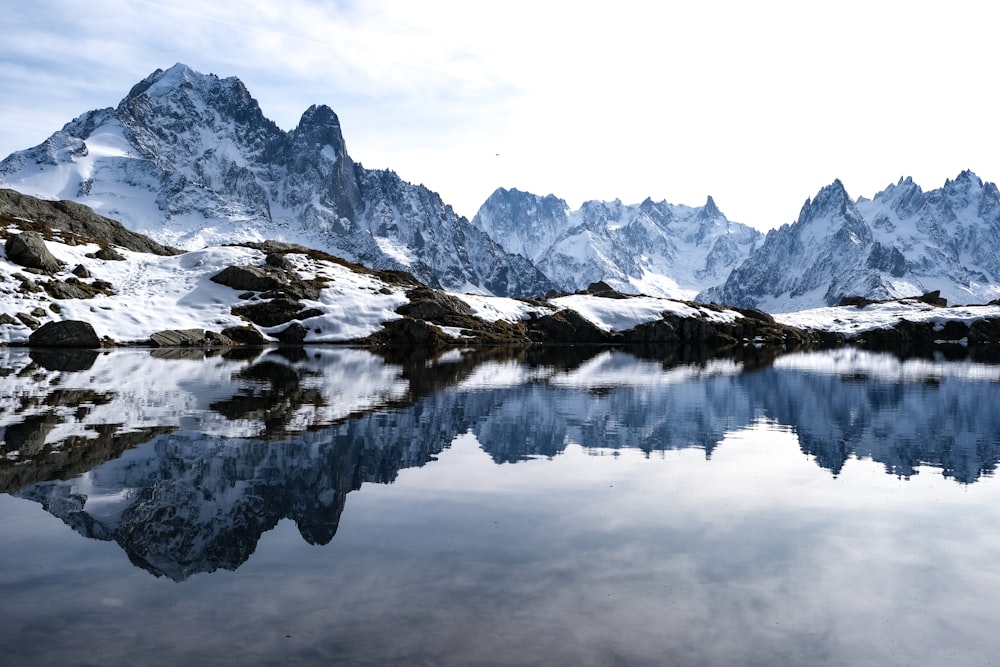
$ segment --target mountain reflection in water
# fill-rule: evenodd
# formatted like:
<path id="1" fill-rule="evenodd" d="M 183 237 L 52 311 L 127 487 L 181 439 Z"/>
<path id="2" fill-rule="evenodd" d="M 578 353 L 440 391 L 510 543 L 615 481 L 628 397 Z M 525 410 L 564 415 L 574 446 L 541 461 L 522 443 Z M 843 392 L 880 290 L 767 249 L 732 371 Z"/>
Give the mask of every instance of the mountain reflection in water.
<path id="1" fill-rule="evenodd" d="M 675 366 L 617 351 L 576 349 L 566 358 L 554 350 L 508 359 L 501 353 L 454 353 L 397 365 L 361 349 L 325 348 L 288 355 L 279 351 L 240 361 L 216 357 L 166 361 L 139 350 L 113 352 L 91 358 L 92 366 L 64 371 L 50 370 L 18 350 L 5 350 L 2 483 L 4 490 L 36 502 L 84 536 L 118 542 L 137 566 L 180 581 L 195 573 L 237 568 L 249 558 L 262 534 L 285 518 L 293 520 L 306 543 L 327 544 L 336 534 L 348 493 L 367 483 L 390 484 L 401 470 L 426 465 L 462 434 L 472 433 L 481 447 L 497 464 L 560 455 L 571 443 L 596 452 L 637 448 L 646 454 L 695 447 L 710 455 L 729 434 L 764 420 L 791 430 L 813 462 L 837 474 L 852 457 L 879 461 L 888 473 L 909 478 L 928 465 L 961 483 L 972 483 L 995 470 L 1000 445 L 1000 368 L 969 363 L 908 361 L 851 350 L 786 356 L 748 370 L 742 362 L 725 358 Z"/>
<path id="2" fill-rule="evenodd" d="M 1000 444 L 1000 366 L 902 359 L 850 350 L 780 356 L 747 349 L 742 357 L 670 359 L 599 348 L 453 351 L 437 358 L 406 354 L 387 359 L 363 350 L 328 347 L 208 356 L 197 350 L 118 350 L 83 355 L 0 349 L 0 637 L 9 664 L 483 664 L 633 665 L 980 664 L 1000 650 L 995 594 L 1000 544 L 989 527 L 1000 521 L 1000 485 L 992 478 Z"/>

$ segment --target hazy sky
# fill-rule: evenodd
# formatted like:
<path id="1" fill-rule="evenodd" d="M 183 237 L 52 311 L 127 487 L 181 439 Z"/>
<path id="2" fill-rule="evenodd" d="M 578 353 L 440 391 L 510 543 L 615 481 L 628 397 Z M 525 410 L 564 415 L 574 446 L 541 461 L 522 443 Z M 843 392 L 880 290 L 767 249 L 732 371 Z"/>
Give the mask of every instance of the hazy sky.
<path id="1" fill-rule="evenodd" d="M 710 194 L 727 217 L 765 229 L 794 221 L 804 200 L 839 177 L 853 196 L 871 196 L 901 176 L 911 176 L 926 189 L 935 189 L 967 167 L 989 182 L 1000 179 L 1000 145 L 997 29 L 1000 4 L 968 1 L 713 2 L 399 1 L 244 0 L 238 3 L 120 0 L 36 0 L 5 5 L 0 55 L 0 156 L 37 144 L 81 112 L 116 105 L 132 85 L 156 69 L 182 62 L 199 71 L 241 78 L 268 117 L 290 131 L 309 104 L 325 103 L 338 112 L 350 155 L 368 168 L 391 168 L 406 180 L 426 185 L 470 219 L 493 189 L 504 187 L 563 197 L 574 208 L 587 199 L 615 199 L 634 204 L 647 198 L 697 206 Z"/>

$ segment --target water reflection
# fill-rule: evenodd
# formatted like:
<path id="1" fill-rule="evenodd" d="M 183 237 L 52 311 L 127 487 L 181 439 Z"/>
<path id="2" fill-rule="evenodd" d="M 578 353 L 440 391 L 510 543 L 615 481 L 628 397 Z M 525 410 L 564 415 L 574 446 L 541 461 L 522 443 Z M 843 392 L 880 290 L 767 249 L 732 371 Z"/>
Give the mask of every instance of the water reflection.
<path id="1" fill-rule="evenodd" d="M 682 365 L 601 349 L 521 351 L 512 357 L 502 351 L 453 352 L 437 359 L 407 358 L 391 363 L 362 349 L 326 348 L 304 351 L 255 353 L 252 358 L 207 357 L 168 359 L 133 349 L 56 361 L 12 348 L 3 351 L 0 489 L 30 499 L 86 537 L 118 543 L 137 567 L 180 581 L 196 573 L 237 568 L 251 556 L 263 534 L 289 518 L 308 544 L 326 544 L 336 535 L 348 494 L 366 483 L 389 484 L 405 469 L 426 465 L 466 433 L 497 464 L 558 456 L 574 444 L 594 454 L 639 449 L 643 454 L 697 448 L 710 458 L 731 434 L 764 422 L 795 435 L 802 453 L 836 476 L 851 458 L 879 461 L 887 473 L 908 479 L 929 465 L 958 482 L 971 483 L 994 472 L 1000 451 L 1000 367 L 954 362 L 907 361 L 853 350 L 785 356 L 769 363 L 722 358 Z"/>

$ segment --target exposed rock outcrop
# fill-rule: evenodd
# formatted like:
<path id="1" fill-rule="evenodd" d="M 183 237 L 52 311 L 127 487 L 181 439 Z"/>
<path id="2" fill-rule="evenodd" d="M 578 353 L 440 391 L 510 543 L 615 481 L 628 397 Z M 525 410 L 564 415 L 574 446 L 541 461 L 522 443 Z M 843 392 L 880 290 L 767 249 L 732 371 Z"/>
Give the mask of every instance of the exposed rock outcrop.
<path id="1" fill-rule="evenodd" d="M 5 244 L 5 250 L 7 257 L 10 261 L 30 269 L 35 269 L 48 273 L 54 273 L 62 268 L 62 264 L 50 253 L 41 234 L 33 231 L 28 231 L 9 236 Z"/>
<path id="2" fill-rule="evenodd" d="M 75 320 L 64 320 L 60 321 L 49 322 L 41 326 L 30 335 L 28 341 L 29 345 L 35 347 L 70 347 L 93 348 L 100 347 L 101 342 L 92 325 L 86 322 Z"/>

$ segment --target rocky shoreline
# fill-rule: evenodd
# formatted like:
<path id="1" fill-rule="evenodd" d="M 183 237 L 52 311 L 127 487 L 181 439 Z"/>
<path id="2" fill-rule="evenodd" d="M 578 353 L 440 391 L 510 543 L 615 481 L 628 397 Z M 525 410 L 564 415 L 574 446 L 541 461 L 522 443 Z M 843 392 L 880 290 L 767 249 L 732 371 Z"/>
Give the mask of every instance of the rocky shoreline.
<path id="1" fill-rule="evenodd" d="M 852 344 L 868 349 L 917 354 L 975 352 L 987 358 L 995 357 L 1000 338 L 1000 304 L 951 310 L 936 293 L 890 303 L 851 299 L 810 319 L 804 315 L 773 316 L 762 311 L 623 294 L 600 282 L 571 294 L 553 292 L 540 299 L 514 299 L 452 293 L 423 284 L 406 272 L 371 269 L 311 248 L 274 241 L 251 242 L 185 253 L 163 246 L 77 204 L 37 200 L 9 190 L 0 192 L 0 237 L 4 238 L 4 255 L 0 270 L 0 344 L 55 348 L 70 347 L 146 346 L 157 348 L 203 348 L 337 343 L 385 349 L 420 346 L 432 350 L 479 346 L 590 345 L 719 351 L 747 348 L 812 349 Z M 877 322 L 870 314 L 885 311 L 893 304 L 900 310 Z"/>

